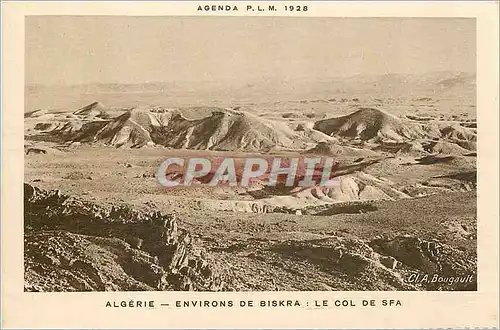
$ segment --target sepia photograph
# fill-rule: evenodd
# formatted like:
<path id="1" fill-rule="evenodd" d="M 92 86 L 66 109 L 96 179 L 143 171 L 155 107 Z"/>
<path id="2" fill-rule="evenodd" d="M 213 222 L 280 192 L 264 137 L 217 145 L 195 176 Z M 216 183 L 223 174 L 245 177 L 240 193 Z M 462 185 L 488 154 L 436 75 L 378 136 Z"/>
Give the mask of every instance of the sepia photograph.
<path id="1" fill-rule="evenodd" d="M 325 17 L 105 16 L 29 15 L 25 17 L 24 134 L 24 292 L 153 291 L 477 291 L 477 204 L 476 19 L 447 17 Z"/>

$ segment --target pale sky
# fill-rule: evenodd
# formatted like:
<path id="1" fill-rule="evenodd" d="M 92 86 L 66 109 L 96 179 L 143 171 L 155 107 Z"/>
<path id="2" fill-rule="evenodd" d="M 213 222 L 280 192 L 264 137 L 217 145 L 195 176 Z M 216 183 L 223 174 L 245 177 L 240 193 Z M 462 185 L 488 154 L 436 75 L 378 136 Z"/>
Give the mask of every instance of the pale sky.
<path id="1" fill-rule="evenodd" d="M 26 82 L 47 84 L 126 83 L 220 80 L 232 81 L 236 79 L 256 80 L 269 78 L 308 79 L 367 74 L 402 73 L 422 73 L 434 71 L 455 71 L 476 72 L 476 31 L 474 19 L 439 18 L 314 18 L 212 17 L 88 17 L 26 16 Z"/>

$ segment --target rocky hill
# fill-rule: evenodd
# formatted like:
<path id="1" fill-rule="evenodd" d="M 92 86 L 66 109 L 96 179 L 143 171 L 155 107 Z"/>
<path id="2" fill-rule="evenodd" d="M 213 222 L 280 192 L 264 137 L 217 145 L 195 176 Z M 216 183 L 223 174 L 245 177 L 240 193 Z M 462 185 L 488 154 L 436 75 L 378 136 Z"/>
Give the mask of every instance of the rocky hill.
<path id="1" fill-rule="evenodd" d="M 314 128 L 328 135 L 336 135 L 353 139 L 358 138 L 362 140 L 370 140 L 375 139 L 383 141 L 385 140 L 394 141 L 404 141 L 404 140 L 421 138 L 425 136 L 418 126 L 410 122 L 392 115 L 384 111 L 372 108 L 363 108 L 355 112 L 346 116 L 321 120 L 315 123 Z"/>

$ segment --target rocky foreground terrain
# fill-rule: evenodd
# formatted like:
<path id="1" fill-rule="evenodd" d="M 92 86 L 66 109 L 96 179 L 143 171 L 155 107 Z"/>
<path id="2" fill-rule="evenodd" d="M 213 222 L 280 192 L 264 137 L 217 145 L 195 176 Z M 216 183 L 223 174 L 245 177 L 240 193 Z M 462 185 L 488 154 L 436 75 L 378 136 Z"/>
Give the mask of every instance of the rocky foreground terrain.
<path id="1" fill-rule="evenodd" d="M 81 291 L 152 290 L 188 290 L 211 291 L 240 290 L 476 290 L 476 276 L 466 282 L 443 283 L 437 282 L 410 283 L 412 274 L 437 274 L 441 277 L 462 277 L 464 282 L 469 275 L 475 274 L 476 262 L 474 249 L 458 246 L 447 241 L 455 231 L 469 230 L 467 239 L 475 239 L 475 229 L 465 227 L 447 230 L 441 239 L 426 239 L 417 234 L 379 235 L 364 239 L 352 234 L 346 229 L 304 238 L 267 239 L 252 237 L 222 241 L 184 228 L 182 220 L 171 214 L 162 214 L 156 210 L 138 211 L 126 205 L 97 204 L 66 195 L 57 190 L 45 191 L 25 183 L 25 291 Z"/>

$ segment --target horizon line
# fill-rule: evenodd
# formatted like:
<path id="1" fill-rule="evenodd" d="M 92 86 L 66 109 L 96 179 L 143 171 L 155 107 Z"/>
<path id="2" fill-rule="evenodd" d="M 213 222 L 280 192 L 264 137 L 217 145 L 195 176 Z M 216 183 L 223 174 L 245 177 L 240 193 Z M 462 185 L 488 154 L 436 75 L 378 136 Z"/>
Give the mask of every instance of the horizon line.
<path id="1" fill-rule="evenodd" d="M 225 79 L 215 79 L 211 80 L 207 79 L 193 80 L 195 79 L 185 80 L 178 80 L 180 79 L 173 80 L 153 81 L 131 82 L 115 82 L 111 81 L 107 82 L 88 82 L 64 84 L 65 83 L 47 83 L 33 82 L 25 83 L 25 87 L 35 86 L 52 87 L 74 87 L 94 85 L 127 85 L 164 84 L 187 83 L 197 82 L 208 83 L 212 83 L 220 81 L 231 81 L 235 77 L 229 77 Z M 451 70 L 438 70 L 436 71 L 430 71 L 419 73 L 396 72 L 376 73 L 360 73 L 345 75 L 336 75 L 320 77 L 317 77 L 317 81 L 331 79 L 346 79 L 361 76 L 378 76 L 397 75 L 416 76 L 420 76 L 438 73 L 462 74 L 477 75 L 477 71 Z M 291 79 L 284 79 L 281 77 L 264 77 L 264 76 L 259 79 L 264 80 L 282 79 L 283 81 L 306 80 L 314 79 L 316 77 L 307 77 Z M 260 78 L 253 78 L 251 79 L 246 79 L 247 83 L 256 81 Z"/>

